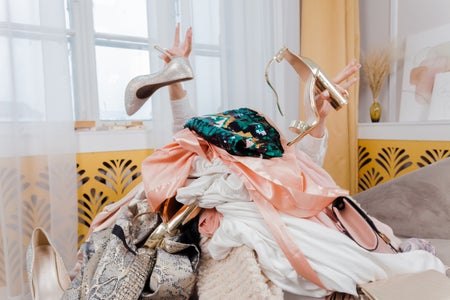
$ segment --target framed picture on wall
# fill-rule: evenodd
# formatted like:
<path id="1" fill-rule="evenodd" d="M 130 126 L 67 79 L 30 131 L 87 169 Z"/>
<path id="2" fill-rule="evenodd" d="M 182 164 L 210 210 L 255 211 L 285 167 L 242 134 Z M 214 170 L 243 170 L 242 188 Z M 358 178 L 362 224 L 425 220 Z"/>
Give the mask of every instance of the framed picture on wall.
<path id="1" fill-rule="evenodd" d="M 400 108 L 399 121 L 420 121 L 443 120 L 450 120 L 450 24 L 408 36 L 406 42 L 404 61 L 404 67 Z"/>

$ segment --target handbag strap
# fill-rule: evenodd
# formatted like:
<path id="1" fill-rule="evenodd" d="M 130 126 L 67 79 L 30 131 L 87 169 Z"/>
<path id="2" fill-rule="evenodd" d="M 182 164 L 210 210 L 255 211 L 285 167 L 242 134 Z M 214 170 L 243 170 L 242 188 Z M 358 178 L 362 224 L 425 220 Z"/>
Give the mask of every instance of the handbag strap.
<path id="1" fill-rule="evenodd" d="M 332 202 L 332 211 L 349 236 L 360 246 L 369 251 L 385 252 L 385 251 L 390 252 L 397 253 L 398 251 L 392 244 L 389 238 L 377 228 L 373 221 L 350 196 L 339 196 Z M 388 247 L 382 247 L 383 251 L 380 251 L 378 241 L 380 237 Z M 373 241 L 368 240 L 372 235 Z"/>

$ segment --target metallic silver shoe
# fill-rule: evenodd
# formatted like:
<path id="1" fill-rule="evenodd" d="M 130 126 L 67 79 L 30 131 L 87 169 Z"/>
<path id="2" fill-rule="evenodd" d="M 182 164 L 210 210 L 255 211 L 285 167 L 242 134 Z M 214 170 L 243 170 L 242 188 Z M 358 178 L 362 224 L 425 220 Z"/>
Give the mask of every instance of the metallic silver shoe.
<path id="1" fill-rule="evenodd" d="M 132 79 L 128 84 L 125 91 L 125 108 L 128 115 L 132 115 L 137 112 L 152 95 L 157 90 L 162 87 L 178 82 L 190 80 L 194 78 L 193 71 L 188 59 L 184 57 L 170 57 L 167 53 L 163 53 L 171 58 L 162 71 L 151 74 L 138 76 Z"/>

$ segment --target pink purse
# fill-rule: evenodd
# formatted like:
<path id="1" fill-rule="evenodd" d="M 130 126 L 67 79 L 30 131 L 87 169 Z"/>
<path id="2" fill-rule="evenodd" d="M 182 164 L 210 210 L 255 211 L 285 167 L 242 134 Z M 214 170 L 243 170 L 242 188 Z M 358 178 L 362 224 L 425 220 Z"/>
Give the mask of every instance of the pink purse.
<path id="1" fill-rule="evenodd" d="M 338 222 L 338 224 L 344 232 L 346 234 L 360 246 L 369 251 L 385 253 L 397 253 L 398 251 L 391 243 L 391 242 L 387 236 L 378 230 L 371 218 L 366 214 L 354 200 L 347 196 L 340 196 L 333 201 L 332 206 L 332 211 Z"/>

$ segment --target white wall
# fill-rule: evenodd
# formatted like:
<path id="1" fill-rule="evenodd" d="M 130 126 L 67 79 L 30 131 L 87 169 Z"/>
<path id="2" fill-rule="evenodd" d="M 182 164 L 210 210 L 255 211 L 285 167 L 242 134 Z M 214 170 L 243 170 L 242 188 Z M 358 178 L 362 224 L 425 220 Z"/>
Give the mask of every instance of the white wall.
<path id="1" fill-rule="evenodd" d="M 374 46 L 387 45 L 390 41 L 394 41 L 399 52 L 403 53 L 405 44 L 405 40 L 408 35 L 417 33 L 447 24 L 450 24 L 450 1 L 446 0 L 360 0 L 360 18 L 361 50 L 363 52 Z M 394 122 L 398 120 L 398 116 L 400 100 L 403 69 L 403 64 L 401 58 L 393 70 L 394 71 L 389 84 L 385 84 L 381 93 L 380 99 L 383 111 L 381 122 Z M 372 97 L 362 70 L 361 77 L 359 111 L 359 123 L 371 122 L 368 112 Z"/>

